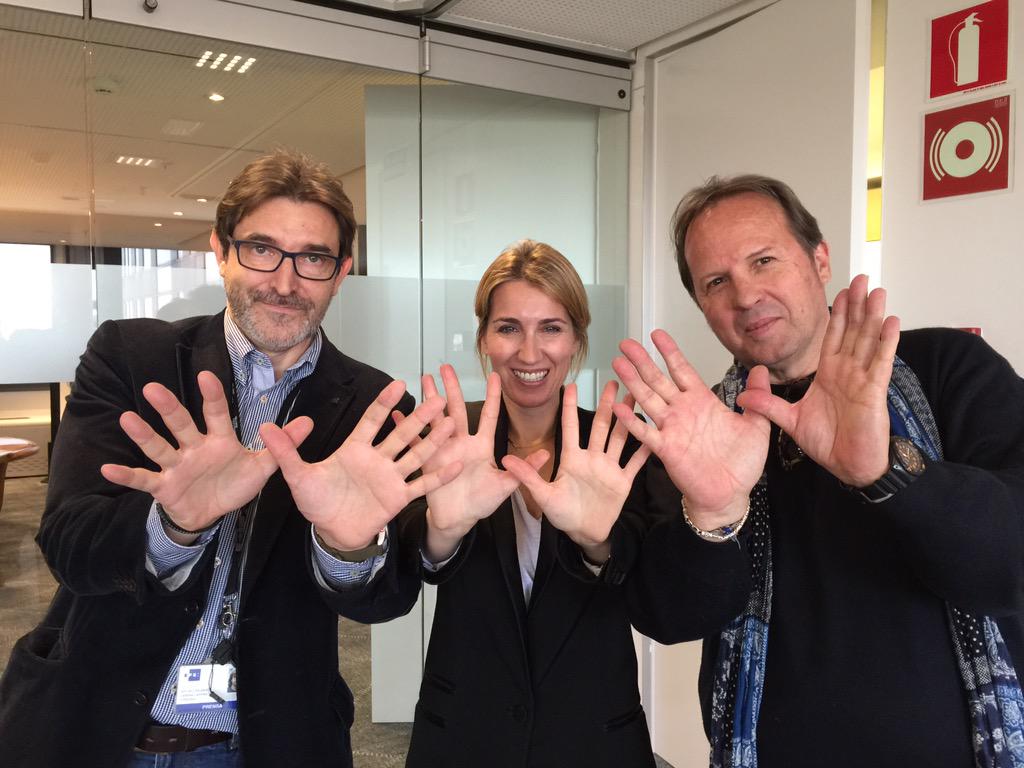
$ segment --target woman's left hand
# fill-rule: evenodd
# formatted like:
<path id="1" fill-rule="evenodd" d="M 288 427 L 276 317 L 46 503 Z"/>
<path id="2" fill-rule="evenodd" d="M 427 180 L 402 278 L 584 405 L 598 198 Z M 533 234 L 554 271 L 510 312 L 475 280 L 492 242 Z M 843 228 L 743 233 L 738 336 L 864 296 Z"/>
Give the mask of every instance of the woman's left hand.
<path id="1" fill-rule="evenodd" d="M 576 384 L 570 384 L 565 389 L 562 408 L 562 448 L 557 476 L 550 482 L 545 481 L 537 471 L 525 461 L 513 455 L 506 455 L 502 460 L 504 466 L 530 493 L 552 525 L 566 533 L 582 550 L 589 561 L 596 564 L 605 562 L 610 554 L 609 534 L 619 515 L 637 474 L 650 454 L 650 450 L 642 445 L 622 468 L 619 461 L 629 432 L 620 421 L 611 428 L 612 406 L 616 398 L 618 382 L 612 381 L 605 385 L 593 422 L 587 448 L 580 448 Z M 631 409 L 634 403 L 630 395 L 623 401 Z"/>

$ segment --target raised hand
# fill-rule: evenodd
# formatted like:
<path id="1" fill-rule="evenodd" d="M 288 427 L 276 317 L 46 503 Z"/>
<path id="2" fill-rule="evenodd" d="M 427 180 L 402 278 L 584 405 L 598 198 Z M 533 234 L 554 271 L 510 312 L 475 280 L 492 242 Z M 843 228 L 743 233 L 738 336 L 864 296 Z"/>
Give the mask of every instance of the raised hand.
<path id="1" fill-rule="evenodd" d="M 454 432 L 424 465 L 424 470 L 439 468 L 447 463 L 458 462 L 464 467 L 456 479 L 428 493 L 426 556 L 433 562 L 439 562 L 451 556 L 461 540 L 477 521 L 490 515 L 518 487 L 519 482 L 513 474 L 500 470 L 494 462 L 495 433 L 500 411 L 501 390 L 499 375 L 493 372 L 488 376 L 486 394 L 476 433 L 470 434 L 465 404 L 458 378 L 452 366 L 443 365 L 440 372 L 448 405 L 448 413 L 454 424 Z M 423 394 L 439 396 L 432 376 L 424 375 L 423 380 Z M 548 455 L 542 451 L 528 457 L 531 466 L 541 467 Z"/>
<path id="2" fill-rule="evenodd" d="M 404 382 L 392 381 L 374 400 L 344 443 L 330 456 L 318 463 L 307 463 L 299 455 L 290 434 L 273 424 L 261 424 L 260 433 L 268 450 L 279 465 L 298 509 L 315 527 L 328 546 L 345 551 L 357 550 L 366 547 L 397 513 L 414 499 L 433 490 L 457 476 L 461 468 L 458 464 L 450 464 L 425 473 L 411 481 L 406 479 L 419 469 L 452 432 L 453 424 L 450 418 L 441 419 L 426 440 L 417 440 L 418 433 L 442 412 L 445 404 L 439 396 L 429 397 L 379 444 L 373 446 L 373 441 L 405 390 Z M 293 421 L 309 421 L 305 416 Z M 409 450 L 398 456 L 409 445 Z"/>
<path id="3" fill-rule="evenodd" d="M 502 460 L 505 467 L 530 493 L 552 525 L 566 533 L 584 552 L 591 562 L 604 562 L 610 553 L 609 534 L 631 489 L 633 480 L 651 452 L 644 446 L 635 452 L 624 468 L 619 464 L 628 433 L 621 421 L 611 428 L 612 406 L 616 399 L 617 382 L 610 382 L 604 387 L 586 448 L 580 448 L 577 403 L 577 387 L 572 383 L 565 388 L 562 406 L 562 445 L 557 476 L 549 483 L 538 472 L 538 467 L 513 455 L 506 455 Z M 628 396 L 621 407 L 632 412 L 633 400 Z"/>
<path id="4" fill-rule="evenodd" d="M 198 530 L 211 525 L 228 512 L 243 505 L 255 497 L 279 465 L 267 450 L 250 451 L 240 444 L 231 422 L 228 403 L 220 382 L 212 372 L 202 371 L 197 378 L 203 398 L 203 413 L 207 431 L 201 434 L 187 410 L 167 388 L 157 383 L 149 383 L 143 389 L 143 396 L 158 412 L 177 443 L 176 448 L 153 430 L 136 412 L 126 412 L 119 418 L 122 429 L 150 460 L 160 467 L 159 471 L 104 463 L 100 472 L 111 482 L 148 493 L 158 501 L 172 520 L 184 529 Z M 293 423 L 285 428 L 290 443 L 299 444 L 309 435 L 311 423 Z"/>
<path id="5" fill-rule="evenodd" d="M 867 293 L 868 277 L 859 274 L 834 300 L 831 318 L 824 337 L 816 375 L 804 397 L 796 403 L 791 404 L 765 390 L 745 392 L 738 397 L 739 405 L 750 411 L 761 413 L 787 432 L 809 457 L 844 483 L 858 487 L 870 485 L 882 476 L 887 469 L 890 426 L 887 404 L 887 390 L 899 337 L 899 319 L 894 316 L 885 317 L 885 290 L 880 288 Z"/>
<path id="6" fill-rule="evenodd" d="M 646 423 L 621 404 L 614 405 L 614 412 L 634 436 L 659 457 L 677 488 L 685 494 L 688 514 L 694 525 L 704 530 L 713 530 L 738 521 L 746 509 L 750 492 L 762 474 L 769 444 L 770 426 L 767 418 L 753 410 L 739 414 L 726 407 L 704 383 L 667 332 L 657 329 L 650 336 L 666 363 L 671 378 L 666 377 L 639 343 L 628 338 L 619 345 L 624 357 L 615 358 L 612 367 L 653 423 Z M 762 367 L 750 373 L 746 390 L 769 390 L 768 371 Z"/>

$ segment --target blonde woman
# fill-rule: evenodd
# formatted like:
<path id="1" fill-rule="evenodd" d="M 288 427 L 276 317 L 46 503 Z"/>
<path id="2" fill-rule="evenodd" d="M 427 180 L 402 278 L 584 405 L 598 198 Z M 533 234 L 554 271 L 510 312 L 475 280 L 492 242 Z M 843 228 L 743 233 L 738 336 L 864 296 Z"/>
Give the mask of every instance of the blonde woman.
<path id="1" fill-rule="evenodd" d="M 632 567 L 645 535 L 658 519 L 678 518 L 679 498 L 662 470 L 647 462 L 648 454 L 611 416 L 617 388 L 614 382 L 604 387 L 596 413 L 576 407 L 576 384 L 562 385 L 585 361 L 590 313 L 581 279 L 566 258 L 546 244 L 525 240 L 508 247 L 485 272 L 476 291 L 477 349 L 488 376 L 485 402 L 465 404 L 454 369 L 444 366 L 441 375 L 455 432 L 432 461 L 462 464 L 460 477 L 427 497 L 428 512 L 406 531 L 405 540 L 418 547 L 423 579 L 438 586 L 436 607 L 407 765 L 414 768 L 441 766 L 654 766 L 654 759 L 637 685 L 637 668 L 626 597 Z M 713 630 L 732 616 L 728 607 L 704 627 Z M 438 393 L 432 377 L 424 377 L 424 395 Z M 666 505 L 656 513 L 651 492 Z"/>

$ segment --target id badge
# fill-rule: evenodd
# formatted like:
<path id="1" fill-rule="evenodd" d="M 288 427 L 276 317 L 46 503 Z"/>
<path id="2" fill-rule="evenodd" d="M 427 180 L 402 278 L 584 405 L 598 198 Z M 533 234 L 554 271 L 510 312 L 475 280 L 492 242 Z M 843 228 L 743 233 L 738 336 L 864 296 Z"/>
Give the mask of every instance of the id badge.
<path id="1" fill-rule="evenodd" d="M 179 713 L 237 708 L 236 671 L 233 662 L 223 664 L 207 664 L 187 665 L 179 667 L 174 709 Z"/>

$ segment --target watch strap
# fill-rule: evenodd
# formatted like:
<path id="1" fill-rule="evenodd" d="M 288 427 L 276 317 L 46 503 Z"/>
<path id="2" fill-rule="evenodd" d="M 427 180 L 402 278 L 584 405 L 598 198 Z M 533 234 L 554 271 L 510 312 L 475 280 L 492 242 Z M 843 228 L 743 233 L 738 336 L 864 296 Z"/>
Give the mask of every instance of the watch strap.
<path id="1" fill-rule="evenodd" d="M 902 461 L 897 443 L 901 443 L 900 447 L 905 451 L 909 450 L 917 454 L 919 466 L 923 466 L 923 458 L 918 447 L 906 438 L 891 435 L 889 447 L 889 468 L 883 476 L 870 485 L 853 489 L 868 503 L 877 504 L 888 500 L 901 490 L 909 485 L 917 479 L 923 470 L 913 471 Z"/>
<path id="2" fill-rule="evenodd" d="M 374 541 L 365 547 L 355 550 L 339 550 L 327 544 L 314 526 L 313 531 L 317 544 L 329 555 L 343 562 L 359 563 L 384 554 L 385 550 L 384 545 L 387 539 L 387 527 L 383 528 L 378 534 Z"/>

